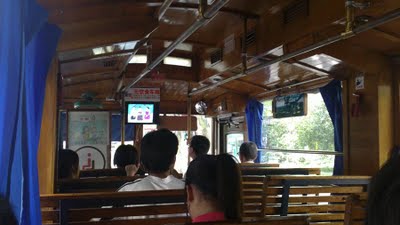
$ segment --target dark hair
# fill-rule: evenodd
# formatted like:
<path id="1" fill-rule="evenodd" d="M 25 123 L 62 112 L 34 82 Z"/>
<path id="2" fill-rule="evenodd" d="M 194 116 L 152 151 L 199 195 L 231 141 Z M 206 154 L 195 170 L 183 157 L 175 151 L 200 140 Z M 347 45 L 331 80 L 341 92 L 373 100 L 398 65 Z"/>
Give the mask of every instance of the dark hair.
<path id="1" fill-rule="evenodd" d="M 138 165 L 138 154 L 137 150 L 134 146 L 130 145 L 120 145 L 116 150 L 115 155 L 114 153 L 114 158 L 113 162 L 115 166 L 116 164 L 118 168 L 125 168 L 125 166 L 132 164 Z"/>
<path id="2" fill-rule="evenodd" d="M 257 153 L 258 149 L 256 144 L 253 142 L 243 142 L 240 147 L 239 152 L 239 154 L 243 156 L 247 161 L 250 160 L 255 160 L 257 157 Z"/>
<path id="3" fill-rule="evenodd" d="M 63 178 L 72 178 L 74 174 L 78 173 L 79 169 L 79 158 L 78 154 L 74 151 L 69 149 L 64 149 L 66 150 L 61 150 L 59 151 L 58 164 L 58 177 L 62 179 Z"/>
<path id="4" fill-rule="evenodd" d="M 9 203 L 7 200 L 0 196 L 0 224 L 15 225 L 17 225 L 17 222 L 15 217 L 12 211 Z"/>
<path id="5" fill-rule="evenodd" d="M 189 166 L 186 175 L 186 185 L 195 185 L 203 195 L 211 200 L 216 202 L 221 211 L 225 212 L 225 218 L 234 220 L 241 218 L 241 208 L 242 204 L 241 189 L 241 174 L 237 164 L 231 155 L 225 154 L 219 155 L 202 155 L 193 160 Z"/>
<path id="6" fill-rule="evenodd" d="M 141 163 L 144 168 L 147 172 L 155 172 L 153 173 L 165 172 L 169 170 L 171 165 L 174 161 L 178 150 L 178 140 L 175 134 L 167 129 L 162 129 L 153 131 L 146 134 L 143 138 L 141 144 Z"/>
<path id="7" fill-rule="evenodd" d="M 367 217 L 368 225 L 396 225 L 400 224 L 400 213 L 399 215 L 400 207 L 400 161 L 399 148 L 395 147 L 392 151 L 392 155 L 379 171 L 372 179 L 369 187 L 369 191 L 367 209 Z"/>
<path id="8" fill-rule="evenodd" d="M 209 151 L 210 146 L 210 142 L 207 137 L 199 135 L 196 135 L 191 138 L 190 147 L 192 147 L 194 152 L 196 155 L 197 156 L 205 154 Z"/>

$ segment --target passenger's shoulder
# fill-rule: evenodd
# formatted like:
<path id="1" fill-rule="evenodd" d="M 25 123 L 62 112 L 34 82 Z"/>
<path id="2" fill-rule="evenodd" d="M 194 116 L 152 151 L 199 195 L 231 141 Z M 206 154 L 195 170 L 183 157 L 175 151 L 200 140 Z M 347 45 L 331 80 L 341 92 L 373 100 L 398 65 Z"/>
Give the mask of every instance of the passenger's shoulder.
<path id="1" fill-rule="evenodd" d="M 142 179 L 137 179 L 137 180 L 130 182 L 128 182 L 121 186 L 117 191 L 118 192 L 130 191 L 134 191 L 136 188 L 134 188 L 144 180 Z"/>

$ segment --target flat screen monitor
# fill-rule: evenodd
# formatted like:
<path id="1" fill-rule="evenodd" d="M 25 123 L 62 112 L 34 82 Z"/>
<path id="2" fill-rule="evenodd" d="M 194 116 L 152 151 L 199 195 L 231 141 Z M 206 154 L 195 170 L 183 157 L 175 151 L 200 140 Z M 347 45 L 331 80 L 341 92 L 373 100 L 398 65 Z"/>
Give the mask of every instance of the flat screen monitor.
<path id="1" fill-rule="evenodd" d="M 299 116 L 303 116 L 307 115 L 307 94 L 303 93 L 299 93 L 301 94 L 295 94 L 284 96 L 279 96 L 274 98 L 273 103 L 273 117 L 276 118 L 282 118 Z"/>
<path id="2" fill-rule="evenodd" d="M 156 124 L 158 123 L 159 115 L 159 104 L 155 102 L 129 102 L 127 103 L 126 104 L 126 122 L 130 124 Z"/>

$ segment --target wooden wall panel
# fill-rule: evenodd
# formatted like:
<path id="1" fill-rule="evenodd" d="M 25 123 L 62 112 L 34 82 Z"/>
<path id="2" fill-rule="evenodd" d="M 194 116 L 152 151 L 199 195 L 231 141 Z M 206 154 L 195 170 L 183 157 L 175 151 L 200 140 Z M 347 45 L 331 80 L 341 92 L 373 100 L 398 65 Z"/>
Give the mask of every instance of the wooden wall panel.
<path id="1" fill-rule="evenodd" d="M 246 103 L 247 101 L 247 97 L 241 95 L 230 93 L 227 94 L 224 94 L 214 99 L 209 102 L 207 102 L 208 107 L 207 116 L 215 116 L 226 113 L 239 112 L 245 112 Z"/>
<path id="2" fill-rule="evenodd" d="M 350 78 L 348 83 L 349 105 L 350 116 L 349 119 L 349 142 L 348 161 L 349 165 L 348 172 L 352 175 L 373 175 L 378 169 L 378 127 L 378 123 L 377 119 L 378 115 L 378 110 L 377 106 L 378 96 L 376 83 L 378 77 L 370 74 L 365 76 L 365 89 L 357 91 L 355 89 L 355 78 L 357 73 Z M 359 117 L 351 116 L 352 105 L 355 104 L 355 99 L 352 95 L 356 93 L 361 95 L 360 106 L 360 113 Z"/>
<path id="3" fill-rule="evenodd" d="M 45 98 L 44 102 L 42 120 L 40 138 L 38 154 L 38 168 L 39 182 L 40 194 L 50 194 L 54 193 L 54 187 L 55 167 L 56 163 L 55 158 L 57 138 L 56 134 L 57 134 L 56 122 L 57 118 L 57 78 L 58 64 L 56 60 L 54 60 L 50 68 L 47 79 L 46 83 Z"/>
<path id="4" fill-rule="evenodd" d="M 348 117 L 348 132 L 346 139 L 348 143 L 348 150 L 346 153 L 347 159 L 347 173 L 351 175 L 374 175 L 387 159 L 388 154 L 394 143 L 394 136 L 393 93 L 393 84 L 391 80 L 392 73 L 378 75 L 374 74 L 367 74 L 364 76 L 365 82 L 365 88 L 361 90 L 355 90 L 355 77 L 361 74 L 354 74 L 348 81 L 347 90 L 349 102 L 347 106 L 349 112 Z M 351 113 L 352 108 L 356 101 L 353 94 L 357 94 L 361 96 L 360 103 L 360 116 L 354 116 Z"/>
<path id="5" fill-rule="evenodd" d="M 388 84 L 379 84 L 378 87 L 378 109 L 379 117 L 378 115 L 379 131 L 379 166 L 381 166 L 385 163 L 388 158 L 388 154 L 393 146 L 393 124 L 394 120 L 393 115 L 392 87 Z"/>
<path id="6" fill-rule="evenodd" d="M 160 118 L 160 122 L 158 126 L 158 129 L 162 128 L 166 128 L 170 130 L 177 131 L 187 131 L 188 129 L 187 125 L 188 121 L 187 120 L 187 116 L 161 116 Z M 191 116 L 191 130 L 193 131 L 197 131 L 197 118 L 193 116 Z"/>
<path id="7" fill-rule="evenodd" d="M 393 104 L 394 114 L 394 144 L 400 146 L 400 58 L 398 58 L 394 60 L 392 67 L 393 69 L 393 90 L 394 106 Z"/>

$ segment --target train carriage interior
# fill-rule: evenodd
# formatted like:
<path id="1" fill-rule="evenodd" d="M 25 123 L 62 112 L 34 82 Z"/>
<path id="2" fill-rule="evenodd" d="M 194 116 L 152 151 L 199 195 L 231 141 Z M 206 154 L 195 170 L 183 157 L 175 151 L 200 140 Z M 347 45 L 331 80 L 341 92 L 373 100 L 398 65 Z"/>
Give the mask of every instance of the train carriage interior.
<path id="1" fill-rule="evenodd" d="M 130 177 L 115 164 L 117 148 L 125 143 L 135 146 L 140 156 L 142 138 L 151 131 L 164 128 L 171 130 L 177 137 L 179 142 L 174 171 L 177 177 L 184 180 L 191 158 L 189 152 L 191 137 L 201 135 L 210 139 L 210 155 L 229 153 L 240 163 L 240 144 L 250 141 L 256 143 L 258 150 L 254 164 L 240 164 L 242 187 L 242 224 L 315 224 L 363 224 L 369 182 L 390 157 L 390 150 L 400 142 L 400 1 L 393 0 L 115 0 L 5 0 L 0 3 L 0 45 L 0 86 L 2 90 L 0 120 L 0 167 L 4 172 L 0 177 L 0 197 L 8 200 L 19 224 L 132 224 L 140 222 L 148 225 L 189 223 L 183 191 L 125 192 L 116 192 L 123 184 L 141 179 L 148 175 L 142 166 L 143 173 Z M 61 178 L 59 173 L 64 149 L 70 149 L 78 154 L 79 178 Z M 109 218 L 130 216 L 138 221 L 120 220 L 96 221 L 92 219 L 103 217 L 105 212 Z M 137 211 L 118 208 L 118 205 L 135 205 Z"/>

